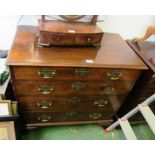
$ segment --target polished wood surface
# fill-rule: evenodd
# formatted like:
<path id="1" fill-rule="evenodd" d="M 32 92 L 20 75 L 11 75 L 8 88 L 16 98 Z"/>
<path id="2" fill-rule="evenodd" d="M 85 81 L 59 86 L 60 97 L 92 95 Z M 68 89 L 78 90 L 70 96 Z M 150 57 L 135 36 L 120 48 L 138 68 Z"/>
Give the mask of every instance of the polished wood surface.
<path id="1" fill-rule="evenodd" d="M 92 68 L 86 67 L 88 68 L 70 67 L 71 68 L 65 67 L 34 67 L 18 66 L 13 67 L 13 68 L 15 79 L 16 80 L 29 80 L 46 81 L 65 80 L 87 80 L 85 81 L 92 80 L 100 80 L 100 79 L 108 81 L 124 80 L 131 81 L 136 81 L 139 76 L 140 76 L 141 72 L 140 70 L 136 69 L 110 69 L 96 68 Z M 54 73 L 54 75 L 47 78 L 38 74 L 42 69 L 44 70 L 53 71 Z M 118 72 L 118 78 L 117 75 L 115 79 L 114 80 L 111 76 L 116 72 Z"/>
<path id="2" fill-rule="evenodd" d="M 148 69 L 145 65 L 140 59 L 134 52 L 123 40 L 118 34 L 105 33 L 102 40 L 102 47 L 81 47 L 77 48 L 69 47 L 57 47 L 45 48 L 37 47 L 37 40 L 36 36 L 37 28 L 32 27 L 28 26 L 19 27 L 11 49 L 8 56 L 6 64 L 10 66 L 12 65 L 17 66 L 46 66 L 77 67 L 75 66 L 84 67 L 93 67 L 116 68 L 139 69 Z"/>

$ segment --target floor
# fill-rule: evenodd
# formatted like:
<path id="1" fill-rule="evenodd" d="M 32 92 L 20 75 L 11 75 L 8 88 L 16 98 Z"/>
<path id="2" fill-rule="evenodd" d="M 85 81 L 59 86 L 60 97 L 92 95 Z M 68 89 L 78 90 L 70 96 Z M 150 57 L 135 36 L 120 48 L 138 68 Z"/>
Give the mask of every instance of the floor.
<path id="1" fill-rule="evenodd" d="M 124 140 L 125 138 L 120 128 L 116 129 L 115 129 L 109 133 L 104 132 L 103 128 L 101 126 L 97 125 L 79 125 L 75 126 L 65 126 L 53 127 L 39 128 L 33 131 L 27 133 L 21 138 L 24 140 Z M 147 124 L 141 124 L 137 125 L 132 125 L 134 131 L 136 135 L 139 140 L 155 140 L 155 137 Z"/>

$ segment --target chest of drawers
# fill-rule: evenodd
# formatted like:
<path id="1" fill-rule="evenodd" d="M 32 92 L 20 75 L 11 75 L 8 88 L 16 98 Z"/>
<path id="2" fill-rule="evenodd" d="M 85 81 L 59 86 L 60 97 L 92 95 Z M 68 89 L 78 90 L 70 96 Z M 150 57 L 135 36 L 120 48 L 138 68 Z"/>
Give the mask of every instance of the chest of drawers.
<path id="1" fill-rule="evenodd" d="M 40 126 L 72 124 L 95 123 L 99 123 L 103 125 L 107 125 L 112 122 L 112 119 L 128 94 L 141 74 L 141 72 L 147 68 L 137 55 L 131 50 L 118 34 L 105 33 L 103 38 L 101 47 L 55 47 L 55 46 L 43 48 L 37 46 L 38 41 L 36 36 L 37 32 L 37 27 L 27 26 L 20 26 L 17 31 L 14 41 L 7 60 L 7 64 L 10 68 L 14 91 L 16 98 L 19 103 L 19 107 L 22 121 L 28 127 L 35 127 Z"/>

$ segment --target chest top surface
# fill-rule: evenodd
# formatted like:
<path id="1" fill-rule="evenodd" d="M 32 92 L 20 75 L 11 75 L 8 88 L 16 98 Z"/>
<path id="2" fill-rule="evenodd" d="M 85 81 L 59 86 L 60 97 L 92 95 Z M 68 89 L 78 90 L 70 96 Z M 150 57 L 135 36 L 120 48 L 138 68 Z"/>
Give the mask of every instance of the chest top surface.
<path id="1" fill-rule="evenodd" d="M 101 45 L 100 47 L 59 47 L 54 46 L 52 47 L 38 47 L 38 34 L 38 27 L 28 26 L 19 26 L 9 53 L 6 64 L 10 66 L 48 66 L 81 67 L 94 67 L 117 68 L 140 69 L 147 69 L 146 65 L 143 62 L 127 44 L 118 34 L 108 33 L 104 33 Z"/>

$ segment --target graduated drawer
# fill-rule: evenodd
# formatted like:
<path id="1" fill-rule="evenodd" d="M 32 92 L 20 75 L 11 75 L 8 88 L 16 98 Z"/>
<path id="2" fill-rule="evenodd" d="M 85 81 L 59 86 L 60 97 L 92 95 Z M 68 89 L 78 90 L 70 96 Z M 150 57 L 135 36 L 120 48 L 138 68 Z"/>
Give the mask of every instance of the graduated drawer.
<path id="1" fill-rule="evenodd" d="M 109 113 L 110 112 L 94 112 L 96 111 L 89 112 L 73 111 L 69 111 L 67 112 L 28 112 L 22 113 L 22 120 L 26 122 L 24 123 L 42 123 L 59 122 L 63 122 L 80 121 L 88 121 L 103 120 L 110 119 L 114 116 L 113 112 Z"/>
<path id="2" fill-rule="evenodd" d="M 141 72 L 140 70 L 121 69 L 112 69 L 94 68 L 88 68 L 60 67 L 18 67 L 14 66 L 13 68 L 15 79 L 16 80 L 33 80 L 44 81 L 63 80 L 106 80 L 114 81 L 117 80 L 124 80 L 131 81 L 136 80 L 139 76 Z"/>
<path id="3" fill-rule="evenodd" d="M 73 110 L 88 111 L 92 110 L 101 111 L 107 111 L 112 112 L 113 110 L 113 108 L 111 102 L 108 97 L 100 97 L 102 96 L 94 97 L 79 96 L 61 97 L 61 96 L 56 98 L 54 97 L 20 97 L 18 98 L 20 109 L 20 110 L 25 111 L 54 111 L 52 112 L 61 111 L 66 111 Z"/>
<path id="4" fill-rule="evenodd" d="M 112 82 L 107 83 L 103 81 L 92 81 L 88 82 L 82 81 L 78 82 L 74 81 L 62 82 L 32 82 L 20 81 L 16 81 L 15 83 L 16 91 L 18 96 L 26 95 L 45 96 L 49 96 L 74 95 L 95 95 L 93 96 L 100 95 L 108 95 L 125 94 L 130 91 L 134 83 L 122 81 L 121 83 L 117 82 Z"/>

